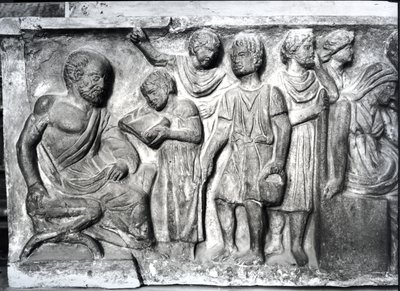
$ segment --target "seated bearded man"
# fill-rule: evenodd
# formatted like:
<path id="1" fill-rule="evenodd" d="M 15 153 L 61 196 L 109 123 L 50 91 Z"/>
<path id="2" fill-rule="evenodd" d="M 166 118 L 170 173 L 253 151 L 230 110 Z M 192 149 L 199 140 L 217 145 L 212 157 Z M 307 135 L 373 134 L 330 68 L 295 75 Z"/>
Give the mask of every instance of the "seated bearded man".
<path id="1" fill-rule="evenodd" d="M 88 50 L 80 50 L 69 54 L 64 67 L 64 77 L 68 93 L 64 96 L 47 95 L 39 98 L 35 104 L 33 113 L 28 117 L 17 144 L 18 162 L 28 188 L 26 203 L 27 211 L 33 222 L 35 234 L 28 242 L 21 255 L 22 259 L 28 257 L 32 251 L 42 243 L 48 241 L 66 241 L 87 244 L 95 258 L 102 255 L 94 238 L 119 246 L 131 248 L 142 248 L 151 244 L 153 239 L 148 202 L 148 196 L 155 173 L 149 168 L 141 167 L 140 172 L 133 175 L 138 169 L 140 161 L 136 150 L 119 130 L 117 126 L 112 125 L 111 117 L 104 106 L 112 87 L 113 71 L 110 62 L 101 54 Z M 141 177 L 141 181 L 137 181 L 136 177 Z"/>

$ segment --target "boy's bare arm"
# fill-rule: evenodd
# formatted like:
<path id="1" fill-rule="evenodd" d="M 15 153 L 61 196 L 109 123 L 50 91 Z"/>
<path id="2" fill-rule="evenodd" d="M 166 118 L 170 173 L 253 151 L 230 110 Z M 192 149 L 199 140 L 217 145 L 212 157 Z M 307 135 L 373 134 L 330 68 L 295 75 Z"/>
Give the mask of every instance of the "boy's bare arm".
<path id="1" fill-rule="evenodd" d="M 164 67 L 175 63 L 175 56 L 166 54 L 158 51 L 152 46 L 147 36 L 141 28 L 133 28 L 132 32 L 129 36 L 130 41 L 139 49 L 150 63 L 154 66 L 159 66 Z"/>

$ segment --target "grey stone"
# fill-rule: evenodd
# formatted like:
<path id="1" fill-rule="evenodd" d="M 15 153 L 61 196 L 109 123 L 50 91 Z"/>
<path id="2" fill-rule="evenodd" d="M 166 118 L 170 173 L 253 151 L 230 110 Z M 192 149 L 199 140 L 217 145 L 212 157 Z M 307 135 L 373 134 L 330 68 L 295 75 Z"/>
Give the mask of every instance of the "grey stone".
<path id="1" fill-rule="evenodd" d="M 397 285 L 397 177 L 398 165 L 395 94 L 397 78 L 394 19 L 382 16 L 370 17 L 259 16 L 255 17 L 210 16 L 164 17 L 131 16 L 101 19 L 71 18 L 49 20 L 42 18 L 2 19 L 0 32 L 3 36 L 1 60 L 3 79 L 6 163 L 10 235 L 9 274 L 10 285 L 16 287 L 81 287 L 132 288 L 144 285 L 306 286 Z"/>

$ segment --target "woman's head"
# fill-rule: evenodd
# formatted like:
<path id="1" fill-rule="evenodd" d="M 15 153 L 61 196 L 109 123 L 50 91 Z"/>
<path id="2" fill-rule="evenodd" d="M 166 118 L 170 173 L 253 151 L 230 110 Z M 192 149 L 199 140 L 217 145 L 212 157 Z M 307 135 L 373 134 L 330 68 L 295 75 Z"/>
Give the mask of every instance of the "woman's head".
<path id="1" fill-rule="evenodd" d="M 354 32 L 341 29 L 340 30 L 336 30 L 330 33 L 325 36 L 324 41 L 322 45 L 322 50 L 320 55 L 323 62 L 327 62 L 333 59 L 340 63 L 345 64 L 351 62 L 353 59 L 353 52 Z"/>

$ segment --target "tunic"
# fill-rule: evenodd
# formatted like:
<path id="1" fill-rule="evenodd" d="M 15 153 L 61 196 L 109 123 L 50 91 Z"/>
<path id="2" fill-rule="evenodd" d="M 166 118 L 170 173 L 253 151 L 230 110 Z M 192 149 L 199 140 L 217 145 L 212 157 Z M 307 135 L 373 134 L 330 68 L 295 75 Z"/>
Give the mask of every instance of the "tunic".
<path id="1" fill-rule="evenodd" d="M 223 151 L 230 151 L 225 163 L 219 187 L 218 187 L 215 198 L 224 200 L 231 203 L 240 204 L 247 200 L 254 200 L 259 202 L 263 202 L 258 187 L 258 179 L 260 172 L 266 163 L 272 158 L 274 137 L 271 122 L 271 118 L 277 115 L 287 112 L 283 97 L 277 89 L 271 90 L 270 86 L 263 85 L 255 90 L 248 90 L 244 89 L 239 86 L 228 91 L 221 100 L 218 110 L 218 120 L 222 118 L 231 121 L 231 126 L 229 139 Z"/>
<path id="2" fill-rule="evenodd" d="M 192 243 L 203 241 L 202 218 L 202 203 L 199 191 L 199 181 L 194 181 L 194 174 L 195 160 L 199 156 L 201 145 L 193 143 L 169 139 L 166 139 L 161 145 L 158 150 L 158 172 L 151 196 L 151 213 L 156 240 L 160 242 L 167 242 L 176 241 Z M 123 118 L 131 121 L 132 126 L 137 119 L 150 119 L 155 114 L 166 117 L 170 122 L 170 130 L 180 130 L 191 127 L 187 125 L 193 120 L 199 118 L 197 110 L 193 102 L 186 100 L 179 100 L 179 106 L 172 112 L 158 112 L 146 105 L 133 111 Z M 140 135 L 137 129 L 132 128 L 136 135 Z M 193 116 L 193 109 L 196 114 Z"/>
<path id="3" fill-rule="evenodd" d="M 310 212 L 312 209 L 314 196 L 320 189 L 320 173 L 324 171 L 323 164 L 324 160 L 322 157 L 325 152 L 326 136 L 326 113 L 323 109 L 324 98 L 326 98 L 326 91 L 316 76 L 314 71 L 308 71 L 302 76 L 295 76 L 289 75 L 286 71 L 282 71 L 278 76 L 279 80 L 278 86 L 284 94 L 288 110 L 289 119 L 292 126 L 291 141 L 286 165 L 287 181 L 287 185 L 286 190 L 282 204 L 278 210 L 289 212 L 300 211 Z"/>

